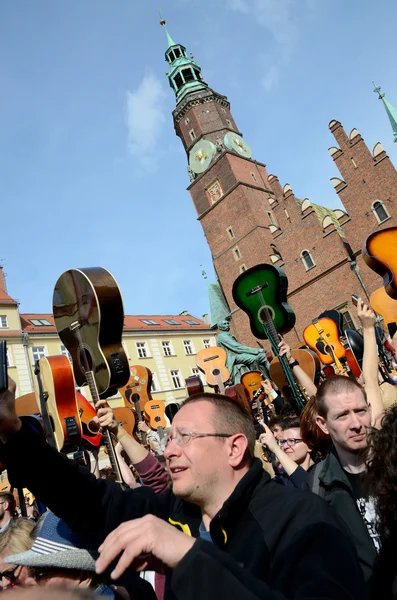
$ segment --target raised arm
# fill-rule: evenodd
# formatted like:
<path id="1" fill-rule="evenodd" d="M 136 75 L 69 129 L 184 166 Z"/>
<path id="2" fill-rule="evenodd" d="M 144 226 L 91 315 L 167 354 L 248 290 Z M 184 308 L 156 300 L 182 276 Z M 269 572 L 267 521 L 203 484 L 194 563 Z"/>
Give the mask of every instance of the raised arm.
<path id="1" fill-rule="evenodd" d="M 357 304 L 357 315 L 361 323 L 362 327 L 364 343 L 363 368 L 363 372 L 365 384 L 365 388 L 371 408 L 371 413 L 372 425 L 379 426 L 380 418 L 384 410 L 380 388 L 378 378 L 378 351 L 375 332 L 376 315 L 372 309 L 367 306 L 360 297 Z"/>
<path id="2" fill-rule="evenodd" d="M 281 335 L 280 338 L 281 340 L 279 344 L 279 348 L 280 356 L 286 355 L 288 362 L 291 366 L 292 372 L 294 376 L 300 385 L 304 388 L 306 392 L 309 397 L 315 396 L 317 392 L 317 388 L 311 379 L 292 356 L 290 348 Z"/>

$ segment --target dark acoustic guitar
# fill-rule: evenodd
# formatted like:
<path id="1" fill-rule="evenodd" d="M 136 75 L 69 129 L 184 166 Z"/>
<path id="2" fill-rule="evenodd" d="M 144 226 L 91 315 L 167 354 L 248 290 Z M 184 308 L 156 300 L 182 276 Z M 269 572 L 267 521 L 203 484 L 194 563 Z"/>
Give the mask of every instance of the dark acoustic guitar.
<path id="1" fill-rule="evenodd" d="M 235 401 L 251 416 L 252 416 L 250 397 L 248 392 L 242 383 L 237 383 L 236 385 L 225 387 L 225 395 L 231 399 Z"/>
<path id="2" fill-rule="evenodd" d="M 254 336 L 263 339 L 269 339 L 273 354 L 279 358 L 292 394 L 291 401 L 299 415 L 306 401 L 304 393 L 297 384 L 285 356 L 280 357 L 278 347 L 280 340 L 278 335 L 289 331 L 295 324 L 295 314 L 287 302 L 288 279 L 283 270 L 270 264 L 262 264 L 251 268 L 239 275 L 233 284 L 232 293 L 235 304 L 249 316 L 251 330 Z"/>
<path id="3" fill-rule="evenodd" d="M 352 373 L 356 378 L 360 377 L 362 370 L 362 365 L 364 349 L 364 342 L 363 338 L 356 330 L 350 329 L 345 329 L 345 335 L 347 342 L 347 346 L 345 349 L 347 362 Z"/>
<path id="4" fill-rule="evenodd" d="M 369 267 L 383 278 L 384 286 L 388 295 L 397 301 L 397 283 L 396 279 L 397 273 L 397 227 L 392 227 L 371 233 L 366 239 L 363 250 L 363 256 L 364 260 Z"/>
<path id="5" fill-rule="evenodd" d="M 189 396 L 191 396 L 195 394 L 202 393 L 204 392 L 204 386 L 200 377 L 196 375 L 193 375 L 187 378 L 186 377 L 185 383 L 187 390 L 188 397 Z"/>
<path id="6" fill-rule="evenodd" d="M 71 269 L 62 274 L 55 286 L 53 297 L 53 310 L 55 325 L 62 342 L 71 354 L 73 361 L 73 368 L 77 385 L 81 387 L 86 384 L 86 363 L 94 377 L 98 395 L 102 398 L 114 395 L 118 389 L 126 384 L 130 375 L 129 365 L 121 341 L 124 319 L 123 303 L 118 285 L 111 274 L 105 269 L 98 267 L 79 269 Z M 70 327 L 77 322 L 82 344 L 78 344 L 78 338 Z"/>
<path id="7" fill-rule="evenodd" d="M 127 358 L 121 342 L 124 319 L 123 305 L 120 291 L 115 280 L 109 272 L 102 268 L 96 267 L 83 269 L 73 269 L 65 272 L 57 281 L 53 297 L 53 309 L 55 325 L 61 340 L 72 356 L 74 373 L 78 385 L 88 385 L 96 409 L 100 398 L 110 397 L 129 380 L 130 372 Z M 124 486 L 119 465 L 109 429 L 105 427 L 102 432 L 112 469 L 116 477 L 116 482 Z"/>

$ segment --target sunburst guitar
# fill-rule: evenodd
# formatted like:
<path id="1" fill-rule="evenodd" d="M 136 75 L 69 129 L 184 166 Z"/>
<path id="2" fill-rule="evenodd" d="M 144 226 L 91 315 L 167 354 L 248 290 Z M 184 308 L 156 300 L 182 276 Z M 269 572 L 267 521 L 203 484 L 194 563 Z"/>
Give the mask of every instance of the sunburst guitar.
<path id="1" fill-rule="evenodd" d="M 345 349 L 339 338 L 338 328 L 335 322 L 328 318 L 316 319 L 304 329 L 303 334 L 304 339 L 307 345 L 315 351 L 323 364 L 328 365 L 335 363 L 338 369 L 344 369 L 339 361 L 345 357 Z"/>
<path id="2" fill-rule="evenodd" d="M 82 447 L 91 451 L 98 449 L 102 442 L 102 435 L 98 424 L 94 420 L 97 414 L 95 409 L 91 403 L 87 399 L 87 398 L 77 390 L 76 395 L 79 414 L 82 426 Z"/>
<path id="3" fill-rule="evenodd" d="M 75 385 L 72 368 L 68 357 L 64 355 L 50 356 L 39 359 L 40 375 L 43 389 L 46 401 L 45 403 L 56 444 L 57 449 L 61 452 L 67 453 L 77 449 L 80 446 L 82 437 L 82 430 L 75 392 Z"/>
<path id="4" fill-rule="evenodd" d="M 397 227 L 392 227 L 371 233 L 366 239 L 362 253 L 364 260 L 368 266 L 382 277 L 385 289 L 388 295 L 397 301 Z"/>

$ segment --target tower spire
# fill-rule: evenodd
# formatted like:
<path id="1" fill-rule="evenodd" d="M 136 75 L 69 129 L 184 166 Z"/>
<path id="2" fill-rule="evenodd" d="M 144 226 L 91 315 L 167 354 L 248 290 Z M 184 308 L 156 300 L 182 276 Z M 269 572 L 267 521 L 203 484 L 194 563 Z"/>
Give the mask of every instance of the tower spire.
<path id="1" fill-rule="evenodd" d="M 162 17 L 159 10 L 160 20 L 160 25 L 164 28 L 166 35 L 168 47 L 165 53 L 165 59 L 169 66 L 169 70 L 166 74 L 169 80 L 170 86 L 175 92 L 177 104 L 189 93 L 201 90 L 208 88 L 201 74 L 201 69 L 195 61 L 193 55 L 187 56 L 186 49 L 182 44 L 175 43 L 171 36 L 170 36 L 166 27 L 166 21 Z"/>
<path id="2" fill-rule="evenodd" d="M 165 19 L 163 19 L 161 15 L 160 10 L 158 10 L 158 11 L 160 18 L 160 25 L 164 27 L 164 29 L 166 36 L 168 45 L 168 49 L 172 47 L 177 45 L 169 34 L 167 29 L 166 27 L 166 23 Z"/>
<path id="3" fill-rule="evenodd" d="M 381 92 L 381 87 L 372 82 L 374 86 L 374 92 L 378 94 L 378 97 L 383 103 L 391 125 L 393 130 L 394 142 L 397 142 L 397 110 L 389 103 L 385 97 L 385 94 Z"/>

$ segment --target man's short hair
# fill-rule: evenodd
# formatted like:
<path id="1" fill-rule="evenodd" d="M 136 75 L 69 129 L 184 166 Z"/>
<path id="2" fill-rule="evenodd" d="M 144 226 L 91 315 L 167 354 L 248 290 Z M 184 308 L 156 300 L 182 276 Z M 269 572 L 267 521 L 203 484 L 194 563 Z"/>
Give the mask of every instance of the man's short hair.
<path id="1" fill-rule="evenodd" d="M 197 393 L 187 398 L 183 403 L 181 407 L 193 403 L 204 401 L 209 403 L 214 407 L 215 411 L 214 423 L 216 432 L 221 433 L 225 433 L 233 435 L 239 433 L 244 434 L 248 441 L 247 454 L 247 462 L 252 460 L 254 455 L 256 435 L 255 429 L 252 418 L 240 404 L 226 396 L 213 393 Z"/>
<path id="2" fill-rule="evenodd" d="M 8 510 L 10 511 L 13 516 L 14 513 L 16 508 L 16 504 L 15 499 L 12 493 L 11 492 L 3 491 L 5 492 L 0 492 L 0 502 L 7 502 L 9 506 L 8 505 Z"/>
<path id="3" fill-rule="evenodd" d="M 345 393 L 351 393 L 359 389 L 362 393 L 365 400 L 367 403 L 367 396 L 364 388 L 355 380 L 349 377 L 340 375 L 336 375 L 326 379 L 318 388 L 316 396 L 316 403 L 318 415 L 324 418 L 327 417 L 329 406 L 326 401 L 332 394 L 337 395 Z"/>
<path id="4" fill-rule="evenodd" d="M 288 418 L 281 419 L 280 424 L 279 422 L 282 431 L 288 430 L 289 429 L 296 428 L 300 429 L 300 421 L 299 417 L 286 417 Z"/>

